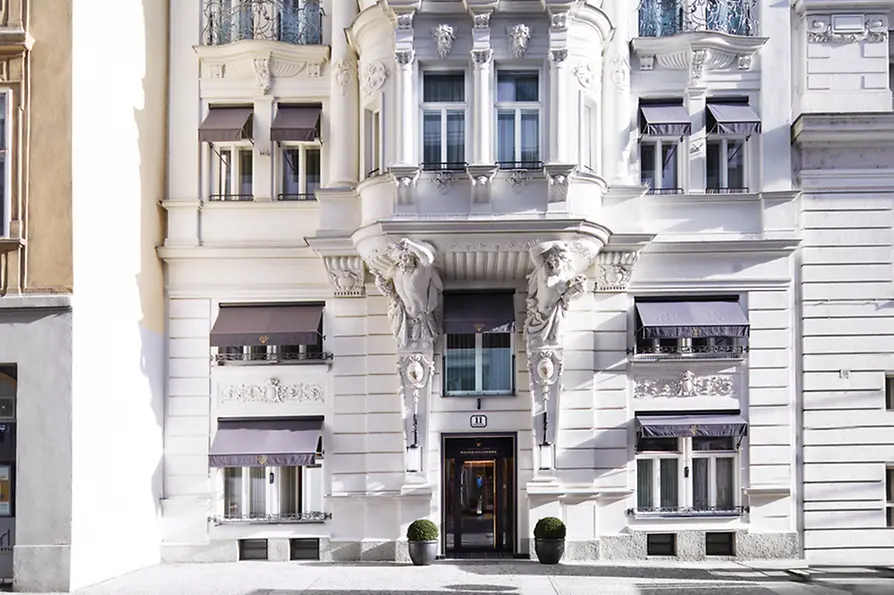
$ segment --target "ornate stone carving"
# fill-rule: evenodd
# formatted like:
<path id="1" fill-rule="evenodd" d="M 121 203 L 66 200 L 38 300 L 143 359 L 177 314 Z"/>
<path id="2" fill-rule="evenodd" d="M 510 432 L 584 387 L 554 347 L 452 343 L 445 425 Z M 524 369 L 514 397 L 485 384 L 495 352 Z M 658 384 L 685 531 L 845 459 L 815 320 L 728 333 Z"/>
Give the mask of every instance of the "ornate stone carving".
<path id="1" fill-rule="evenodd" d="M 472 194 L 473 202 L 481 204 L 489 202 L 492 181 L 499 167 L 488 165 L 469 165 L 467 168 L 467 173 L 471 180 L 472 184 Z"/>
<path id="2" fill-rule="evenodd" d="M 616 90 L 620 93 L 629 89 L 630 81 L 630 62 L 626 55 L 614 55 L 611 60 L 609 66 L 611 70 L 610 75 L 612 82 L 615 84 Z"/>
<path id="3" fill-rule="evenodd" d="M 559 383 L 564 369 L 562 349 L 543 349 L 536 351 L 529 351 L 528 360 L 529 369 L 531 373 L 532 397 L 540 400 L 542 420 L 540 426 L 541 433 L 539 442 L 547 441 L 551 442 L 551 434 L 555 434 L 557 403 L 551 397 L 554 393 L 557 397 L 560 389 Z M 552 426 L 549 419 L 553 419 Z M 534 428 L 536 434 L 538 428 Z"/>
<path id="4" fill-rule="evenodd" d="M 563 62 L 567 59 L 568 55 L 568 49 L 564 48 L 558 48 L 554 49 L 549 49 L 549 57 L 550 61 L 554 63 L 559 64 Z"/>
<path id="5" fill-rule="evenodd" d="M 573 72 L 580 86 L 586 90 L 593 90 L 596 79 L 596 73 L 592 64 L 586 61 L 581 61 L 574 67 Z"/>
<path id="6" fill-rule="evenodd" d="M 333 287 L 335 296 L 342 297 L 359 297 L 365 295 L 365 276 L 363 262 L 359 256 L 327 256 L 323 258 L 330 282 Z"/>
<path id="7" fill-rule="evenodd" d="M 808 25 L 808 42 L 817 44 L 821 43 L 842 44 L 847 44 L 863 42 L 870 43 L 885 43 L 888 39 L 888 32 L 883 18 L 874 16 L 866 19 L 862 31 L 844 32 L 838 32 L 834 31 L 830 20 L 821 18 L 812 19 Z"/>
<path id="8" fill-rule="evenodd" d="M 470 53 L 472 63 L 478 67 L 483 67 L 491 62 L 493 54 L 493 50 L 490 48 L 484 48 L 480 49 L 473 49 Z"/>
<path id="9" fill-rule="evenodd" d="M 490 18 L 493 11 L 488 11 L 484 12 L 473 14 L 473 27 L 476 29 L 484 29 L 489 28 L 490 24 Z"/>
<path id="10" fill-rule="evenodd" d="M 399 13 L 396 16 L 396 28 L 399 30 L 409 30 L 413 28 L 413 23 L 415 11 Z"/>
<path id="11" fill-rule="evenodd" d="M 374 61 L 367 64 L 363 69 L 361 75 L 361 85 L 364 96 L 368 96 L 379 90 L 385 83 L 389 73 L 385 65 L 378 61 Z"/>
<path id="12" fill-rule="evenodd" d="M 735 397 L 735 383 L 732 376 L 721 376 L 717 375 L 703 376 L 698 376 L 688 369 L 676 378 L 655 378 L 637 379 L 634 388 L 634 398 L 643 398 L 718 397 Z"/>
<path id="13" fill-rule="evenodd" d="M 441 325 L 441 296 L 443 285 L 435 265 L 436 255 L 435 248 L 428 243 L 405 238 L 390 247 L 389 251 L 377 259 L 376 266 L 369 265 L 375 275 L 376 286 L 389 301 L 388 314 L 399 349 L 411 348 L 415 346 L 431 346 L 440 333 Z"/>
<path id="14" fill-rule="evenodd" d="M 519 24 L 510 28 L 509 32 L 509 38 L 512 55 L 516 58 L 522 58 L 526 53 L 531 35 L 530 28 L 524 24 Z"/>
<path id="15" fill-rule="evenodd" d="M 567 10 L 562 12 L 558 12 L 550 14 L 550 22 L 551 28 L 556 30 L 563 31 L 567 30 L 567 20 L 568 14 Z"/>
<path id="16" fill-rule="evenodd" d="M 414 196 L 414 192 L 420 173 L 420 169 L 415 167 L 403 167 L 393 166 L 391 170 L 397 190 L 397 194 L 398 204 L 407 205 L 413 203 Z"/>
<path id="17" fill-rule="evenodd" d="M 451 188 L 454 182 L 455 178 L 453 173 L 445 171 L 440 171 L 432 178 L 432 182 L 436 185 L 441 194 L 446 194 Z"/>
<path id="18" fill-rule="evenodd" d="M 339 87 L 341 95 L 345 95 L 347 91 L 347 87 L 351 80 L 352 74 L 356 69 L 356 63 L 351 59 L 343 59 L 335 64 L 335 79 Z"/>
<path id="19" fill-rule="evenodd" d="M 562 202 L 566 202 L 571 178 L 576 169 L 576 165 L 549 164 L 544 167 L 547 177 L 549 189 L 548 198 L 548 203 Z"/>
<path id="20" fill-rule="evenodd" d="M 524 170 L 512 170 L 509 174 L 507 178 L 512 188 L 513 192 L 520 193 L 524 190 L 528 180 L 528 173 Z"/>
<path id="21" fill-rule="evenodd" d="M 456 37 L 454 28 L 448 24 L 440 24 L 434 28 L 432 33 L 436 44 L 438 55 L 442 58 L 447 58 L 452 52 Z"/>
<path id="22" fill-rule="evenodd" d="M 640 71 L 650 71 L 654 70 L 655 56 L 653 55 L 640 55 Z"/>
<path id="23" fill-rule="evenodd" d="M 689 86 L 696 86 L 700 84 L 703 74 L 705 63 L 707 59 L 707 50 L 696 50 L 692 52 L 692 56 L 690 64 L 690 69 Z"/>
<path id="24" fill-rule="evenodd" d="M 258 403 L 287 403 L 320 402 L 324 401 L 324 391 L 322 385 L 302 383 L 283 385 L 277 378 L 269 378 L 261 385 L 229 385 L 222 389 L 220 393 L 221 402 Z"/>
<path id="25" fill-rule="evenodd" d="M 564 317 L 570 302 L 584 293 L 585 276 L 573 271 L 569 244 L 561 241 L 553 241 L 540 244 L 530 249 L 530 256 L 535 268 L 528 276 L 527 316 L 525 327 L 530 352 L 533 347 L 561 345 L 561 328 Z"/>
<path id="26" fill-rule="evenodd" d="M 603 251 L 596 256 L 596 275 L 594 292 L 621 292 L 626 291 L 632 274 L 633 268 L 639 257 L 639 252 L 631 251 L 624 252 L 618 251 Z"/>
<path id="27" fill-rule="evenodd" d="M 320 78 L 322 75 L 322 71 L 321 64 L 317 63 L 308 63 L 307 67 L 308 77 L 313 78 Z"/>
<path id="28" fill-rule="evenodd" d="M 270 59 L 269 55 L 262 58 L 257 58 L 253 60 L 253 64 L 259 90 L 264 94 L 268 94 L 271 84 Z"/>
<path id="29" fill-rule="evenodd" d="M 225 65 L 221 63 L 216 64 L 209 64 L 210 75 L 212 79 L 223 79 L 225 75 Z"/>
<path id="30" fill-rule="evenodd" d="M 415 50 L 411 49 L 402 49 L 394 51 L 395 60 L 399 65 L 404 66 L 409 66 L 414 62 L 415 58 Z"/>
<path id="31" fill-rule="evenodd" d="M 739 55 L 737 59 L 738 70 L 749 70 L 752 68 L 753 60 L 753 55 Z"/>

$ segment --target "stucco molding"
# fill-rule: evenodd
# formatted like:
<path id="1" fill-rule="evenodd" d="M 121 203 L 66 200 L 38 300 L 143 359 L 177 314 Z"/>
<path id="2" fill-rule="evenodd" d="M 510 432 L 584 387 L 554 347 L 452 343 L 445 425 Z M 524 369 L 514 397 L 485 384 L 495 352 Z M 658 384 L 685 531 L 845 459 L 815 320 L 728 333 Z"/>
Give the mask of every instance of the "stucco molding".
<path id="1" fill-rule="evenodd" d="M 365 65 L 362 69 L 360 74 L 362 94 L 366 97 L 373 94 L 383 87 L 389 75 L 389 72 L 385 65 L 377 61 L 373 61 Z"/>
<path id="2" fill-rule="evenodd" d="M 734 397 L 736 393 L 736 382 L 733 375 L 698 375 L 690 370 L 686 370 L 677 377 L 643 378 L 637 378 L 634 384 L 634 398 L 681 398 L 704 397 Z"/>
<path id="3" fill-rule="evenodd" d="M 628 288 L 634 267 L 639 257 L 639 251 L 626 251 L 604 250 L 596 257 L 594 292 L 598 293 L 619 292 L 625 292 Z"/>
<path id="4" fill-rule="evenodd" d="M 887 18 L 883 15 L 868 15 L 864 19 L 863 15 L 821 15 L 808 17 L 807 30 L 808 42 L 814 44 L 848 44 L 864 42 L 872 44 L 888 42 L 888 29 Z"/>
<path id="5" fill-rule="evenodd" d="M 448 57 L 452 53 L 456 37 L 454 27 L 448 24 L 442 23 L 433 28 L 432 33 L 436 46 L 439 57 L 443 59 Z"/>
<path id="6" fill-rule="evenodd" d="M 268 378 L 261 384 L 235 384 L 223 386 L 220 390 L 220 402 L 225 403 L 229 402 L 244 403 L 293 403 L 320 402 L 324 400 L 325 391 L 321 384 L 309 383 L 282 384 L 278 378 Z"/>
<path id="7" fill-rule="evenodd" d="M 336 297 L 361 297 L 365 295 L 365 271 L 362 259 L 357 255 L 340 255 L 338 256 L 323 256 L 323 262 L 326 268 L 328 277 Z"/>
<path id="8" fill-rule="evenodd" d="M 531 36 L 531 30 L 526 24 L 517 24 L 509 28 L 507 32 L 512 56 L 516 58 L 522 58 L 526 54 Z"/>
<path id="9" fill-rule="evenodd" d="M 769 38 L 735 36 L 717 32 L 699 31 L 665 37 L 651 38 L 634 38 L 632 42 L 633 53 L 639 58 L 640 70 L 653 70 L 656 64 L 662 68 L 669 70 L 682 70 L 690 72 L 690 85 L 699 84 L 705 71 L 720 71 L 729 69 L 734 66 L 738 70 L 749 70 L 753 63 L 753 58 L 767 42 Z"/>
<path id="10" fill-rule="evenodd" d="M 257 61 L 266 59 L 270 80 L 278 78 L 291 78 L 304 74 L 309 77 L 320 74 L 322 66 L 329 61 L 330 51 L 329 46 L 287 44 L 262 40 L 247 40 L 239 43 L 216 46 L 193 46 L 200 61 L 200 78 L 211 80 L 246 78 L 258 80 Z"/>

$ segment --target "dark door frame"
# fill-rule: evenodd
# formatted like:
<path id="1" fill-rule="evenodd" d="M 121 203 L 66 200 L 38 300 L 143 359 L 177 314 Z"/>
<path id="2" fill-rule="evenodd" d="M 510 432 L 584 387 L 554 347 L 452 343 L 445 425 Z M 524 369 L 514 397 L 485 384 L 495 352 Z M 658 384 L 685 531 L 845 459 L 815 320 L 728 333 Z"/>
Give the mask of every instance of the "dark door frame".
<path id="1" fill-rule="evenodd" d="M 457 439 L 506 439 L 511 440 L 513 461 L 511 482 L 508 495 L 512 510 L 511 521 L 511 550 L 510 554 L 515 555 L 518 550 L 518 479 L 519 465 L 517 432 L 459 432 L 455 433 L 441 433 L 440 458 L 440 471 L 441 493 L 440 501 L 441 513 L 441 526 L 446 528 L 447 502 L 446 462 L 447 456 L 447 441 Z M 441 541 L 442 551 L 446 554 L 448 550 L 446 531 L 442 530 Z"/>

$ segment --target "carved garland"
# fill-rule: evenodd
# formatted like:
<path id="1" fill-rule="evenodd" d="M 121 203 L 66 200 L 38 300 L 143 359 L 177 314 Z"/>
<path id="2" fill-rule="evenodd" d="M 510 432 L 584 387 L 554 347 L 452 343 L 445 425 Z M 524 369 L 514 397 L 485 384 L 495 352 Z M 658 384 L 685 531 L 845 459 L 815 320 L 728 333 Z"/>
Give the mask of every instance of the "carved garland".
<path id="1" fill-rule="evenodd" d="M 288 385 L 283 385 L 277 378 L 271 378 L 264 381 L 263 385 L 230 385 L 221 390 L 221 402 L 257 403 L 286 403 L 323 402 L 324 392 L 322 385 L 301 383 Z"/>
<path id="2" fill-rule="evenodd" d="M 663 398 L 708 396 L 709 397 L 732 397 L 735 393 L 735 384 L 732 377 L 715 375 L 707 376 L 698 376 L 688 369 L 677 378 L 662 378 L 640 379 L 636 381 L 634 392 L 634 398 Z"/>
<path id="3" fill-rule="evenodd" d="M 866 19 L 863 31 L 842 33 L 833 31 L 832 25 L 827 20 L 815 19 L 809 23 L 808 42 L 817 44 L 822 43 L 847 44 L 863 42 L 870 43 L 885 43 L 888 39 L 888 32 L 883 19 L 876 17 Z"/>

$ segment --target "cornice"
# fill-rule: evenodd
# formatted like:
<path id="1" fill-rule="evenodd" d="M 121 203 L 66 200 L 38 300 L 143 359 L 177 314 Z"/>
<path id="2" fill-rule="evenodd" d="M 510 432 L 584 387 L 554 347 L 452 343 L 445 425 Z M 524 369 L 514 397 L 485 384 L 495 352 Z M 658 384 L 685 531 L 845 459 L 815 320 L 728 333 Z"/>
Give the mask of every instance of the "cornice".
<path id="1" fill-rule="evenodd" d="M 483 233 L 491 235 L 504 234 L 529 234 L 533 236 L 544 234 L 574 234 L 589 235 L 606 242 L 612 233 L 609 229 L 599 224 L 584 218 L 552 217 L 540 214 L 528 218 L 513 214 L 508 217 L 464 215 L 444 215 L 429 217 L 414 214 L 407 217 L 390 217 L 362 227 L 355 232 L 352 237 L 356 245 L 357 241 L 371 234 L 400 234 L 421 235 L 428 234 L 461 235 Z"/>
<path id="2" fill-rule="evenodd" d="M 800 246 L 801 238 L 792 234 L 696 234 L 689 236 L 663 236 L 659 235 L 644 249 L 644 253 L 706 253 L 711 254 L 723 252 L 732 253 L 752 253 L 757 252 L 787 254 L 795 251 Z"/>
<path id="3" fill-rule="evenodd" d="M 654 61 L 664 68 L 671 70 L 691 70 L 690 86 L 698 86 L 704 70 L 723 70 L 735 65 L 740 70 L 750 70 L 754 55 L 767 43 L 769 38 L 736 36 L 714 31 L 696 31 L 663 37 L 636 37 L 631 42 L 632 51 L 640 58 L 640 70 L 650 70 L 654 68 Z"/>
<path id="4" fill-rule="evenodd" d="M 792 0 L 792 4 L 793 8 L 797 14 L 803 15 L 809 12 L 818 12 L 841 13 L 860 11 L 887 11 L 894 10 L 894 0 Z"/>
<path id="5" fill-rule="evenodd" d="M 35 40 L 29 32 L 20 27 L 0 27 L 0 54 L 6 55 L 15 54 L 20 54 L 31 50 Z"/>
<path id="6" fill-rule="evenodd" d="M 317 262 L 315 253 L 305 244 L 295 245 L 285 245 L 281 242 L 265 246 L 261 245 L 211 246 L 158 246 L 156 250 L 158 257 L 165 261 L 188 260 L 247 259 L 308 259 L 313 262 Z"/>
<path id="7" fill-rule="evenodd" d="M 860 148 L 873 145 L 890 146 L 894 141 L 894 113 L 889 111 L 874 113 L 813 113 L 800 115 L 792 126 L 791 138 L 793 143 L 799 147 L 838 146 L 845 145 Z"/>
<path id="8" fill-rule="evenodd" d="M 250 39 L 222 45 L 197 45 L 192 47 L 200 59 L 206 60 L 231 61 L 243 58 L 258 58 L 271 56 L 277 58 L 298 62 L 307 62 L 313 64 L 322 64 L 330 58 L 330 45 L 292 44 L 269 40 L 258 40 Z"/>

